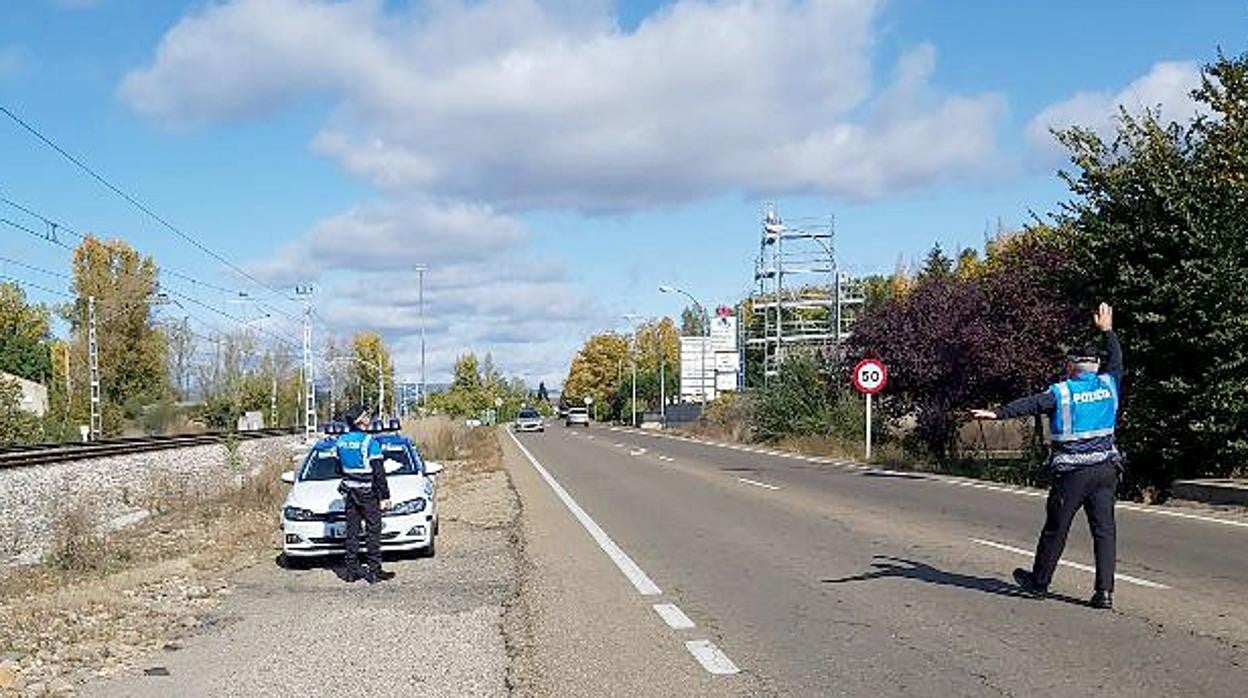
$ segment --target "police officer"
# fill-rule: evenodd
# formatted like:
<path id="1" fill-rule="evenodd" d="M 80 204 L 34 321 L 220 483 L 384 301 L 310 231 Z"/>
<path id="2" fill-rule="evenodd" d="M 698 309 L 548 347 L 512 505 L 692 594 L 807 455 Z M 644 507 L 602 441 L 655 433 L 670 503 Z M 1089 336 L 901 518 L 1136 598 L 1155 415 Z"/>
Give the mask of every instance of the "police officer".
<path id="1" fill-rule="evenodd" d="M 370 421 L 370 413 L 362 407 L 353 407 L 345 414 L 348 430 L 335 441 L 342 475 L 338 490 L 343 496 L 346 523 L 345 540 L 347 581 L 355 581 L 362 578 L 373 584 L 392 577 L 393 573 L 383 571 L 380 545 L 382 526 L 382 511 L 390 509 L 389 490 L 383 463 L 381 447 L 365 430 Z M 361 519 L 365 525 L 367 570 L 361 570 L 358 557 Z"/>
<path id="2" fill-rule="evenodd" d="M 1112 307 L 1102 302 L 1094 315 L 1094 324 L 1105 334 L 1108 356 L 1103 371 L 1096 348 L 1071 353 L 1068 357 L 1068 379 L 1051 386 L 1047 391 L 1011 402 L 998 410 L 972 410 L 976 419 L 1004 419 L 1041 414 L 1048 415 L 1050 424 L 1052 483 L 1046 505 L 1046 520 L 1040 536 L 1032 570 L 1015 569 L 1013 578 L 1027 594 L 1039 597 L 1045 596 L 1062 552 L 1073 517 L 1081 507 L 1085 510 L 1093 539 L 1096 568 L 1095 591 L 1089 605 L 1104 609 L 1112 608 L 1116 558 L 1115 497 L 1121 460 L 1114 438 L 1123 368 L 1122 350 L 1112 327 Z"/>

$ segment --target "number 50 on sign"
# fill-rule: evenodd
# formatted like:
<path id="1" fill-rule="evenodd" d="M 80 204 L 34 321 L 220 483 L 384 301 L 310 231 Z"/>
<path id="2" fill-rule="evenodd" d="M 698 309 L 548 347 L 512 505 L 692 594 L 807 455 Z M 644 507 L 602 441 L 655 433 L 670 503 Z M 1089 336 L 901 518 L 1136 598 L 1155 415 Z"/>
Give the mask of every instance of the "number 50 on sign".
<path id="1" fill-rule="evenodd" d="M 852 373 L 852 378 L 854 386 L 858 391 L 866 395 L 865 459 L 869 461 L 871 457 L 872 407 L 872 396 L 882 390 L 887 382 L 887 370 L 885 365 L 877 359 L 864 359 L 855 366 Z"/>

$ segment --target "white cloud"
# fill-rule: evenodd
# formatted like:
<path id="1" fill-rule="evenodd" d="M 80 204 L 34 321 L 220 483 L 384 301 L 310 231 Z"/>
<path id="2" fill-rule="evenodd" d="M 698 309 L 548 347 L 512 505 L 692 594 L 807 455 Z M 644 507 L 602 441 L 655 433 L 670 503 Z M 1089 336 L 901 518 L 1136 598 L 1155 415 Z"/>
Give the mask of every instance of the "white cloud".
<path id="1" fill-rule="evenodd" d="M 419 198 L 361 206 L 319 222 L 303 237 L 278 249 L 271 260 L 255 265 L 254 271 L 275 282 L 311 281 L 328 271 L 373 272 L 409 269 L 417 264 L 448 263 L 486 259 L 511 251 L 527 238 L 527 231 L 517 219 L 497 214 L 488 206 L 455 202 L 439 203 Z"/>
<path id="2" fill-rule="evenodd" d="M 1046 107 L 1029 122 L 1027 129 L 1028 141 L 1041 156 L 1052 158 L 1060 152 L 1060 147 L 1051 134 L 1051 130 L 1079 126 L 1091 129 L 1106 138 L 1112 137 L 1115 131 L 1120 108 L 1133 115 L 1141 115 L 1147 110 L 1159 110 L 1163 119 L 1183 121 L 1195 115 L 1201 107 L 1190 97 L 1190 92 L 1200 85 L 1200 65 L 1192 61 L 1179 62 L 1158 62 L 1148 72 L 1119 91 L 1082 91 L 1068 99 Z"/>
<path id="3" fill-rule="evenodd" d="M 922 45 L 902 60 L 892 85 L 875 86 L 871 53 L 877 0 L 766 0 L 676 3 L 648 18 L 632 32 L 620 31 L 605 2 L 544 4 L 531 0 L 445 1 L 394 11 L 380 0 L 331 3 L 309 0 L 234 0 L 187 17 L 165 34 L 151 65 L 128 74 L 120 88 L 121 97 L 137 111 L 173 124 L 255 117 L 312 95 L 329 96 L 339 107 L 314 142 L 315 149 L 382 188 L 490 201 L 503 208 L 568 207 L 588 210 L 629 209 L 676 202 L 729 190 L 753 194 L 820 193 L 867 199 L 954 175 L 979 172 L 993 159 L 1002 101 L 994 95 L 942 96 L 930 87 L 936 52 Z"/>
<path id="4" fill-rule="evenodd" d="M 357 207 L 319 223 L 254 269 L 275 281 L 321 279 L 324 316 L 338 328 L 377 328 L 394 342 L 404 368 L 418 360 L 414 263 L 430 264 L 426 290 L 431 376 L 447 374 L 456 355 L 467 350 L 492 351 L 505 368 L 558 383 L 580 338 L 613 322 L 559 267 L 533 258 L 516 211 L 536 209 L 635 210 L 732 192 L 753 196 L 808 193 L 870 198 L 956 176 L 972 176 L 992 166 L 1003 100 L 992 94 L 947 95 L 933 85 L 937 50 L 920 44 L 880 72 L 871 56 L 880 0 L 684 0 L 659 10 L 631 31 L 620 30 L 609 0 L 441 0 L 420 4 L 378 0 L 234 0 L 203 5 L 165 33 L 150 64 L 127 74 L 117 91 L 135 111 L 167 124 L 183 126 L 258 118 L 313 98 L 335 105 L 310 147 L 383 192 L 382 202 Z M 893 73 L 881 85 L 876 72 Z"/>

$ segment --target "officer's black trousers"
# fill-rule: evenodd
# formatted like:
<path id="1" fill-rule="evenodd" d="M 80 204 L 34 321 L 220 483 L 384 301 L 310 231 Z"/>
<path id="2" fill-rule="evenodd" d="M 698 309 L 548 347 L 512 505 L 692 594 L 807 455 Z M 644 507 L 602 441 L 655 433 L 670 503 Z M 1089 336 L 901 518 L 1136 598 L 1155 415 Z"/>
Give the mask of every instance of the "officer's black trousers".
<path id="1" fill-rule="evenodd" d="M 345 541 L 346 564 L 349 569 L 358 569 L 359 538 L 361 521 L 365 524 L 366 538 L 366 558 L 368 566 L 375 572 L 381 570 L 381 530 L 382 526 L 380 504 L 375 492 L 370 488 L 353 488 L 343 487 L 341 491 L 344 499 L 344 511 L 346 520 Z"/>
<path id="2" fill-rule="evenodd" d="M 1095 590 L 1113 591 L 1116 559 L 1116 533 L 1114 511 L 1118 474 L 1115 462 L 1107 463 L 1056 473 L 1047 500 L 1045 525 L 1040 535 L 1033 569 L 1034 579 L 1039 586 L 1047 588 L 1062 554 L 1073 518 L 1080 507 L 1085 510 L 1093 540 L 1096 569 Z"/>

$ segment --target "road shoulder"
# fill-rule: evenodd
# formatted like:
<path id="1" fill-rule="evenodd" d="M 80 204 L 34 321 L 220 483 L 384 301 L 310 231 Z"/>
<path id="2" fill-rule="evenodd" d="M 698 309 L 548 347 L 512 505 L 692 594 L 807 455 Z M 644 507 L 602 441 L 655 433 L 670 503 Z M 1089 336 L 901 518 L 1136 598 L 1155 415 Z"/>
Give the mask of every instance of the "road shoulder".
<path id="1" fill-rule="evenodd" d="M 512 441 L 503 436 L 504 462 L 519 495 L 523 558 L 520 574 L 520 596 L 508 625 L 523 631 L 512 638 L 517 643 L 512 674 L 513 690 L 521 696 L 573 695 L 738 695 L 750 693 L 751 678 L 747 673 L 731 677 L 713 676 L 699 665 L 684 644 L 697 636 L 667 627 L 652 605 L 666 602 L 663 596 L 641 596 L 544 481 Z"/>

